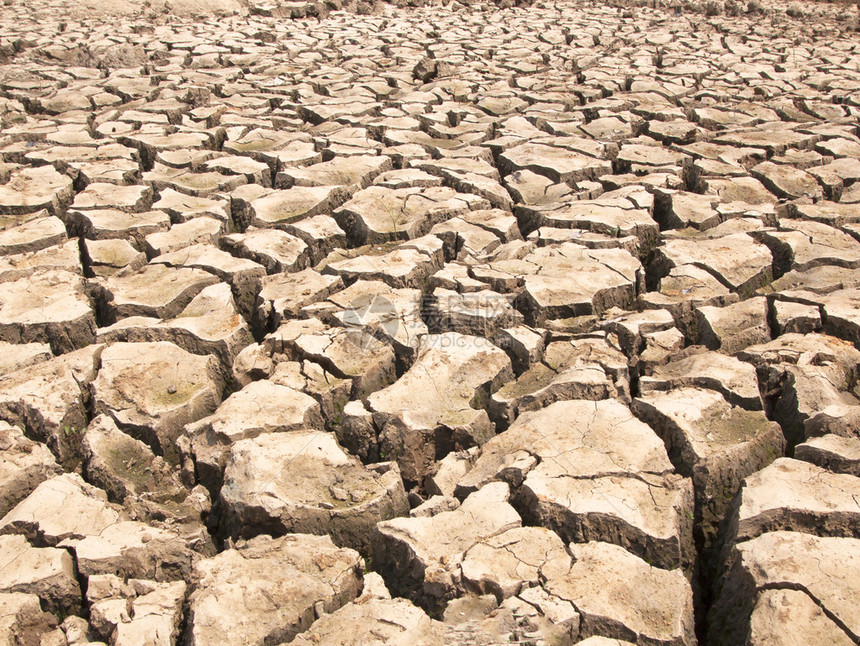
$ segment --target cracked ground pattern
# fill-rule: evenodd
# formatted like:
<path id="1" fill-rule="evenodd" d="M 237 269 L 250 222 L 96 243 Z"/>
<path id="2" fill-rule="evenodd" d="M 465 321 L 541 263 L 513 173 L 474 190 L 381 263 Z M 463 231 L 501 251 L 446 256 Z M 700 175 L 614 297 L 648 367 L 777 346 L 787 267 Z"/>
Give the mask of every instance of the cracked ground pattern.
<path id="1" fill-rule="evenodd" d="M 860 14 L 851 4 L 729 0 L 497 3 L 244 0 L 6 0 L 0 8 L 0 643 L 29 645 L 396 644 L 771 645 L 860 643 Z"/>

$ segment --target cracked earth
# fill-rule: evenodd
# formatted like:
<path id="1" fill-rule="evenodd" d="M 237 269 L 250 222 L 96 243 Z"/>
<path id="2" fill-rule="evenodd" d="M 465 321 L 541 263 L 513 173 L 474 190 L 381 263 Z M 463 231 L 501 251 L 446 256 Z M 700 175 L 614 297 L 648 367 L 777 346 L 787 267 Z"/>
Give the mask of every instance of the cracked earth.
<path id="1" fill-rule="evenodd" d="M 860 10 L 846 3 L 790 4 L 770 0 L 500 3 L 243 0 L 6 0 L 0 8 L 0 643 L 30 646 L 273 644 L 531 645 L 860 644 Z"/>

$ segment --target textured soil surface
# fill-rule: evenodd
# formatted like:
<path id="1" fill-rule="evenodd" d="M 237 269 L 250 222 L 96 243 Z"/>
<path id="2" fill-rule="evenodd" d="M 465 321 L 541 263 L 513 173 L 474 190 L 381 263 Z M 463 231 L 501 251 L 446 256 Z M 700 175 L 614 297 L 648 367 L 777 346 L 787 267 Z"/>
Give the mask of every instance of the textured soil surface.
<path id="1" fill-rule="evenodd" d="M 22 645 L 498 645 L 860 644 L 860 14 L 854 5 L 724 1 L 651 3 L 290 2 L 278 0 L 6 1 L 0 9 L 0 643 Z"/>

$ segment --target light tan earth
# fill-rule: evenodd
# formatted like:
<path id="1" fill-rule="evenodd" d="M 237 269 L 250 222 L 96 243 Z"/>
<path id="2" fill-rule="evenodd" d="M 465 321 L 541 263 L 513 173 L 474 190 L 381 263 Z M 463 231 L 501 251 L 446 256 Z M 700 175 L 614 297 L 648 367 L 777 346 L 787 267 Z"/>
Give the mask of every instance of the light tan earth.
<path id="1" fill-rule="evenodd" d="M 854 4 L 743 0 L 540 0 L 6 0 L 0 7 L 0 642 L 27 646 L 285 644 L 757 646 L 860 643 L 860 12 Z"/>
<path id="2" fill-rule="evenodd" d="M 236 15 L 247 11 L 247 3 L 236 0 L 84 0 L 80 2 L 69 3 L 69 18 L 80 19 L 94 16 L 105 17 L 131 17 L 143 15 L 150 13 L 183 16 L 206 15 Z"/>

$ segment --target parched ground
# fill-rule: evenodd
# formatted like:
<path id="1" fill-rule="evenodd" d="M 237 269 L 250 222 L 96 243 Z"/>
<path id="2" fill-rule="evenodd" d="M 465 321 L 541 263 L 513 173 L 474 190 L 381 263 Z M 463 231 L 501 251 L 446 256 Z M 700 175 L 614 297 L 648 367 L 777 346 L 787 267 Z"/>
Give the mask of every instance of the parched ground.
<path id="1" fill-rule="evenodd" d="M 0 13 L 0 642 L 11 644 L 401 644 L 766 645 L 860 643 L 860 26 L 853 5 L 722 1 L 627 5 L 547 1 L 525 6 L 204 0 L 135 2 L 6 1 Z"/>

